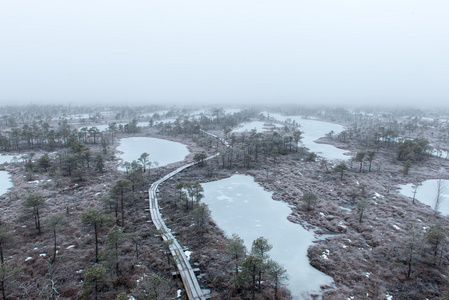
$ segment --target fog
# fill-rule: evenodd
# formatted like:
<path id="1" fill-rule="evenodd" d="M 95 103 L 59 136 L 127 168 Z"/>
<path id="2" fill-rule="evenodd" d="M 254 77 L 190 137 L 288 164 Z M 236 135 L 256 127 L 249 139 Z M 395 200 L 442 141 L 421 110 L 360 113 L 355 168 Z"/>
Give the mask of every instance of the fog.
<path id="1" fill-rule="evenodd" d="M 449 2 L 444 0 L 428 1 L 399 0 L 395 1 L 377 0 L 307 1 L 289 0 L 267 1 L 208 1 L 204 0 L 192 1 L 90 1 L 23 0 L 0 2 L 0 105 L 39 103 L 122 104 L 187 103 L 299 103 L 344 104 L 447 105 L 449 97 Z"/>

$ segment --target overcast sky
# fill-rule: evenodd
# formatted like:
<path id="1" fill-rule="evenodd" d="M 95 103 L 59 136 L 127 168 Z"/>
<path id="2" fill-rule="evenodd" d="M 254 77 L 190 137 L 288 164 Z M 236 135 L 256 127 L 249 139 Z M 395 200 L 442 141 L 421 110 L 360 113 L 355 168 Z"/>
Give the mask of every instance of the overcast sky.
<path id="1" fill-rule="evenodd" d="M 449 105 L 449 0 L 307 0 L 228 0 L 224 1 L 204 0 L 191 1 L 113 0 L 5 0 L 0 2 L 0 104 L 57 103 L 110 103 L 121 104 L 206 102 L 211 103 L 340 103 Z"/>

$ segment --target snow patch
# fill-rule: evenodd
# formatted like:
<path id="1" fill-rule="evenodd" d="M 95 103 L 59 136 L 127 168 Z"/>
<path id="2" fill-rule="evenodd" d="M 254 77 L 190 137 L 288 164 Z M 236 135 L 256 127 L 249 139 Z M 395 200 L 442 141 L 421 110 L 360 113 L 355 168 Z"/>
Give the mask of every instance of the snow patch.
<path id="1" fill-rule="evenodd" d="M 191 254 L 194 252 L 191 251 L 184 251 L 185 254 L 188 260 L 190 261 Z"/>
<path id="2" fill-rule="evenodd" d="M 46 253 L 43 253 L 38 256 L 45 257 L 46 255 Z"/>
<path id="3" fill-rule="evenodd" d="M 34 259 L 32 257 L 28 257 L 24 260 L 26 261 L 30 261 L 28 260 Z"/>
<path id="4" fill-rule="evenodd" d="M 70 249 L 75 247 L 75 245 L 71 245 L 66 248 L 66 249 Z"/>
<path id="5" fill-rule="evenodd" d="M 394 224 L 392 224 L 392 227 L 397 230 L 399 231 L 403 230 L 401 228 Z"/>
<path id="6" fill-rule="evenodd" d="M 383 198 L 384 196 L 376 192 L 375 191 L 375 196 L 372 198 Z"/>
<path id="7" fill-rule="evenodd" d="M 331 252 L 327 249 L 323 250 L 320 256 L 324 259 L 327 260 L 330 253 Z"/>

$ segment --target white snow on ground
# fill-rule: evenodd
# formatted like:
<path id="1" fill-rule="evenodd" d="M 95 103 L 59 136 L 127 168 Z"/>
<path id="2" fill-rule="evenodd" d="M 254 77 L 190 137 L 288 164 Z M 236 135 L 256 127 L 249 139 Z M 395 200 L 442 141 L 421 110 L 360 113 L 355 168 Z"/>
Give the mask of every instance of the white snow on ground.
<path id="1" fill-rule="evenodd" d="M 75 247 L 75 245 L 71 245 L 66 248 L 66 249 L 70 249 Z"/>
<path id="2" fill-rule="evenodd" d="M 372 273 L 370 272 L 365 272 L 364 274 L 368 279 Z"/>
<path id="3" fill-rule="evenodd" d="M 189 261 L 190 261 L 190 257 L 192 253 L 192 251 L 184 251 L 186 256 Z"/>
<path id="4" fill-rule="evenodd" d="M 181 296 L 182 291 L 183 290 L 179 289 L 177 291 L 177 298 L 180 298 Z"/>
<path id="5" fill-rule="evenodd" d="M 46 253 L 44 253 L 40 254 L 41 257 L 45 257 L 46 255 Z"/>
<path id="6" fill-rule="evenodd" d="M 341 228 L 346 228 L 347 226 L 342 222 L 344 221 L 340 221 L 339 224 L 339 226 L 343 227 Z"/>
<path id="7" fill-rule="evenodd" d="M 323 259 L 327 260 L 330 253 L 331 252 L 327 249 L 323 250 L 325 251 L 322 251 L 321 255 L 320 255 Z"/>
<path id="8" fill-rule="evenodd" d="M 393 296 L 387 293 L 385 297 L 386 297 L 386 300 L 393 300 Z"/>
<path id="9" fill-rule="evenodd" d="M 78 274 L 79 274 L 83 272 L 85 270 L 81 269 L 75 272 Z"/>
<path id="10" fill-rule="evenodd" d="M 28 261 L 32 259 L 32 257 L 28 257 L 24 260 L 27 261 Z"/>
<path id="11" fill-rule="evenodd" d="M 379 193 L 375 192 L 375 197 L 373 198 L 382 198 L 385 197 L 379 194 Z"/>
<path id="12" fill-rule="evenodd" d="M 394 224 L 392 224 L 392 227 L 397 230 L 401 231 L 402 229 L 396 225 Z"/>

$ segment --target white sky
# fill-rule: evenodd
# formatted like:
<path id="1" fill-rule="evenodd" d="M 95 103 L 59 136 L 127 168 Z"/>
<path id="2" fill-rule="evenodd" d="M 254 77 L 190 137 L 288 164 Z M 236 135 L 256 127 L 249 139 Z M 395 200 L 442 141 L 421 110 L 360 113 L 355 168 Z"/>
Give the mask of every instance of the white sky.
<path id="1" fill-rule="evenodd" d="M 324 103 L 419 104 L 426 105 L 449 104 L 449 1 L 445 0 L 270 0 L 230 0 L 224 1 L 202 0 L 181 1 L 101 0 L 2 0 L 0 4 L 0 105 L 26 103 L 170 103 L 174 102 L 241 103 L 268 102 Z"/>

